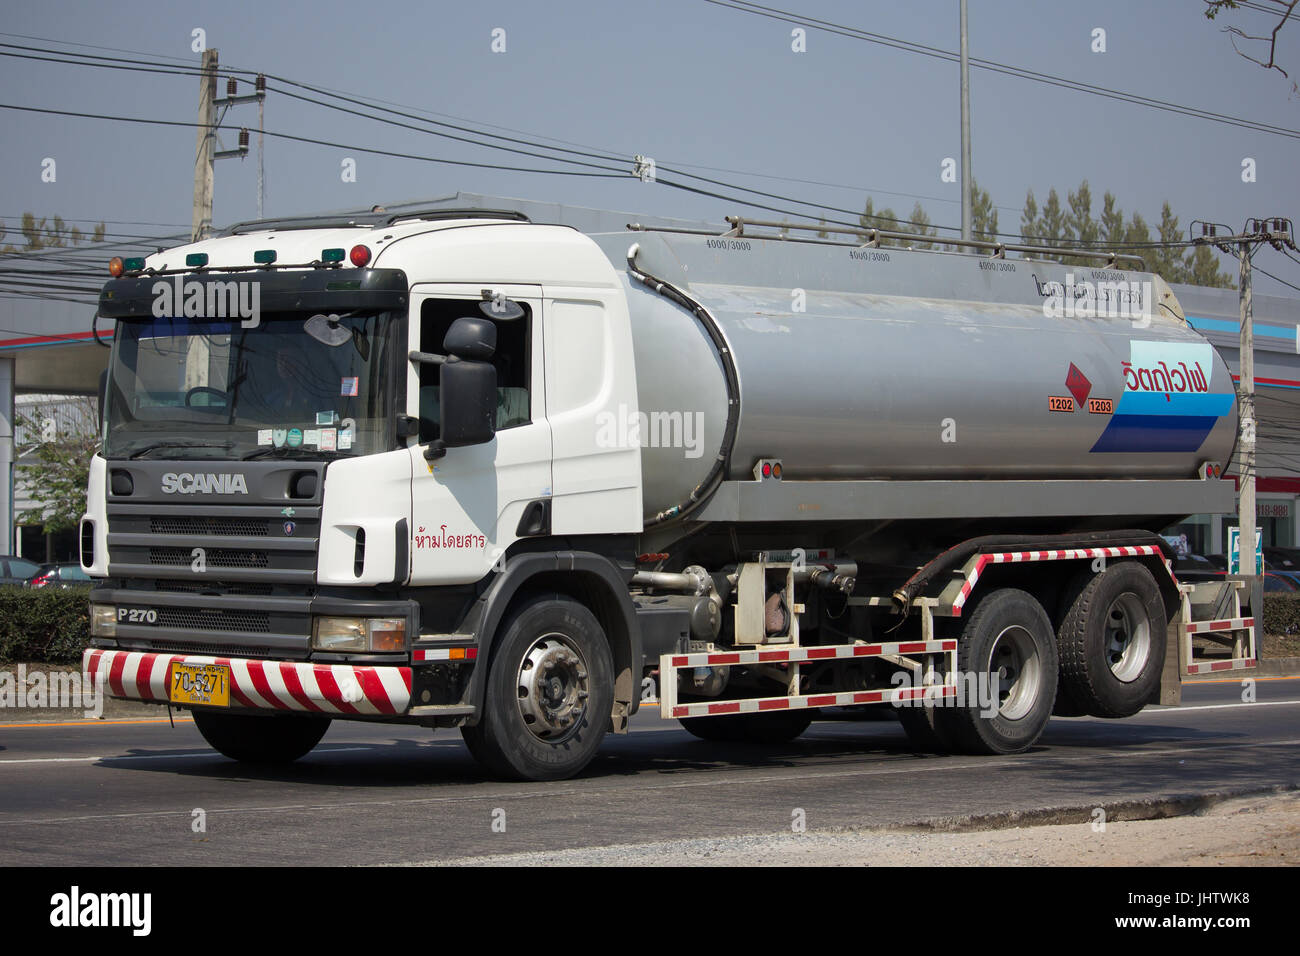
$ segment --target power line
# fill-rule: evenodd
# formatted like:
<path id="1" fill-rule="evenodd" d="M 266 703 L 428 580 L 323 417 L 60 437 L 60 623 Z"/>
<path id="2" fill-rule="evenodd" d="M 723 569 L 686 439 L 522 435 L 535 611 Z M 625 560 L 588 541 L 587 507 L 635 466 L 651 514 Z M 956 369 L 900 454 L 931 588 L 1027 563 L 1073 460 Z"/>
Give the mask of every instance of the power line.
<path id="1" fill-rule="evenodd" d="M 282 95 L 376 121 L 419 132 L 552 161 L 601 170 L 609 173 L 607 179 L 631 174 L 622 169 L 488 143 L 484 143 L 436 130 L 424 129 L 381 116 L 377 116 L 281 89 L 276 89 Z M 281 133 L 266 132 L 266 135 L 319 145 L 402 158 L 454 165 L 560 175 L 595 175 L 566 170 L 542 169 L 436 158 L 359 146 L 353 146 Z M 853 216 L 859 221 L 851 222 L 821 217 L 821 222 L 863 229 L 861 215 L 855 210 L 813 202 L 733 184 L 668 167 L 662 167 L 672 173 L 710 184 L 826 212 L 834 212 Z M 456 126 L 393 110 L 374 106 L 354 97 L 343 95 L 343 99 L 370 109 L 377 109 L 433 125 L 445 126 L 480 135 L 487 135 L 540 148 L 620 162 L 625 160 L 616 156 L 548 146 L 497 134 L 484 134 L 482 130 Z M 658 177 L 656 181 L 663 185 L 700 195 L 811 220 L 813 216 L 809 213 L 752 201 Z M 90 118 L 111 119 L 155 125 L 176 125 L 194 127 L 198 124 L 138 118 L 120 117 L 10 105 L 6 108 Z M 1132 242 L 1114 243 L 1101 240 L 1065 240 L 1072 247 L 1080 250 L 1096 246 L 1107 248 L 1169 248 L 1176 244 L 1161 242 Z M 120 58 L 51 50 L 43 50 L 52 53 L 74 56 L 87 60 L 98 58 L 115 62 L 101 63 L 59 60 L 74 65 L 119 69 Z M 895 217 L 875 217 L 903 225 L 957 232 L 957 227 Z M 280 82 L 327 95 L 335 95 L 324 89 L 273 75 L 267 74 Z M 1038 238 L 1019 233 L 998 231 L 997 236 L 1032 240 Z M 231 70 L 228 66 L 223 72 L 254 73 L 248 70 Z"/>
<path id="2" fill-rule="evenodd" d="M 270 137 L 346 150 L 434 163 L 511 171 L 599 178 L 624 178 L 628 176 L 627 172 L 606 173 L 520 167 L 432 157 L 386 150 L 352 144 L 346 144 L 266 130 L 264 134 Z M 43 114 L 162 126 L 197 128 L 200 124 L 195 122 L 155 119 L 42 108 L 0 103 L 0 109 L 6 109 Z"/>
<path id="3" fill-rule="evenodd" d="M 1123 101 L 1219 123 L 1292 138 L 1300 138 L 1300 130 L 1254 121 L 1132 93 L 1086 83 L 982 58 L 970 57 L 970 64 L 978 68 L 1036 82 Z M 800 25 L 810 25 L 824 31 L 950 62 L 958 62 L 958 54 L 944 49 L 901 39 L 742 0 L 702 0 L 707 3 L 735 11 Z"/>
<path id="4" fill-rule="evenodd" d="M 611 162 L 626 162 L 624 158 L 600 151 L 566 149 L 493 133 L 486 133 L 482 130 L 428 119 L 411 113 L 377 106 L 353 96 L 302 83 L 272 74 L 261 74 L 282 83 L 323 95 L 333 95 L 359 106 L 379 110 L 423 123 L 450 128 L 480 136 L 489 136 L 542 149 L 568 153 Z M 275 92 L 306 102 L 402 128 L 484 147 L 498 149 L 552 161 L 599 169 L 618 175 L 627 173 L 619 167 L 609 167 L 558 156 L 553 156 L 496 144 L 474 140 L 437 130 L 423 129 L 409 124 L 294 93 L 286 89 L 272 88 Z M 863 214 L 856 210 L 814 202 L 731 183 L 691 173 L 674 167 L 660 165 L 660 169 L 679 176 L 765 198 L 807 207 L 818 211 L 822 223 L 863 228 Z M 657 177 L 659 184 L 696 194 L 811 220 L 815 217 L 808 213 L 731 196 Z M 120 68 L 121 58 L 37 48 L 20 47 L 54 54 L 74 56 L 87 60 L 98 58 L 109 62 L 98 63 L 67 60 L 58 60 L 72 65 L 89 66 L 113 69 Z M 923 231 L 928 228 L 935 230 L 935 239 L 939 230 L 956 233 L 959 227 L 892 216 L 875 215 L 875 219 L 918 228 Z M 445 162 L 466 165 L 522 171 L 559 173 L 554 170 L 538 170 L 449 160 Z M 1084 249 L 1094 245 L 1118 249 L 1116 244 L 1099 241 L 1074 241 L 1073 248 Z M 427 158 L 357 147 L 343 147 L 405 158 Z M 825 212 L 831 212 L 852 216 L 858 221 L 848 222 L 824 217 Z M 995 235 L 1006 238 L 1023 239 L 1035 239 L 1020 233 L 999 231 Z M 222 72 L 255 75 L 255 71 L 223 67 Z M 1154 248 L 1160 244 L 1125 243 L 1124 247 L 1141 248 Z M 0 46 L 18 46 L 13 44 L 0 44 Z M 998 207 L 1013 211 L 1011 207 Z M 7 55 L 1 50 L 0 55 Z"/>
<path id="5" fill-rule="evenodd" d="M 612 155 L 607 151 L 578 150 L 548 145 L 421 117 L 413 114 L 375 105 L 353 96 L 306 84 L 273 74 L 263 74 L 267 78 L 312 92 L 336 96 L 348 102 L 437 126 L 441 126 L 480 136 L 490 136 L 507 141 L 609 162 L 625 163 L 627 157 Z M 421 129 L 402 122 L 353 110 L 339 105 L 294 93 L 287 89 L 268 87 L 271 91 L 317 105 L 415 131 L 469 143 L 476 146 L 498 149 L 553 161 L 612 171 L 626 172 L 622 170 L 558 156 L 552 156 L 462 137 L 436 130 Z M 858 216 L 858 211 L 799 199 L 721 181 L 668 166 L 660 165 L 668 172 L 703 182 L 820 210 Z M 76 53 L 0 43 L 0 47 L 13 47 L 60 55 L 79 57 L 83 60 L 50 59 L 71 65 L 116 69 L 145 70 L 138 62 L 126 67 L 120 57 L 98 57 L 109 62 L 82 62 L 98 55 Z M 879 217 L 901 224 L 956 231 L 956 228 L 897 217 Z M 161 64 L 154 64 L 162 68 L 153 72 L 200 74 L 195 70 L 180 71 Z M 813 218 L 807 215 L 761 204 L 750 204 L 760 208 Z M 255 74 L 252 70 L 227 68 L 222 68 L 221 72 Z M 0 56 L 21 56 L 1 51 Z M 837 221 L 837 225 L 854 225 L 858 224 Z M 666 180 L 665 185 L 675 187 L 679 185 Z M 704 191 L 691 190 L 704 195 L 714 195 Z M 742 202 L 730 197 L 717 197 Z M 912 196 L 911 198 L 934 198 Z"/>

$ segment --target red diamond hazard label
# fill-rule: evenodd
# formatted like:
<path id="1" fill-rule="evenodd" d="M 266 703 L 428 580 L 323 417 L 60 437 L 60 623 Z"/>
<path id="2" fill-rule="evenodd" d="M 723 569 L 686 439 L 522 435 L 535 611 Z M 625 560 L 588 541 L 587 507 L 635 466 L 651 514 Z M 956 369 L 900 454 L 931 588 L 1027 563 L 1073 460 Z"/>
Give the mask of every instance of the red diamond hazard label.
<path id="1" fill-rule="evenodd" d="M 1083 407 L 1091 390 L 1091 383 L 1075 364 L 1071 363 L 1065 384 L 1070 393 L 1074 396 L 1078 407 Z"/>

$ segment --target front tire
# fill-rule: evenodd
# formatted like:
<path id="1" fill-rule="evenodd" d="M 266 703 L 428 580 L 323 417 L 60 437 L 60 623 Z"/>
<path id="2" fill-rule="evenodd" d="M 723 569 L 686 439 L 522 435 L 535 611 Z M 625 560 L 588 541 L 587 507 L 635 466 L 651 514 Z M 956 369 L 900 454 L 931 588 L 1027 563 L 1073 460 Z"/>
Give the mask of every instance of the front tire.
<path id="1" fill-rule="evenodd" d="M 1058 681 L 1058 661 L 1055 635 L 1049 618 L 1039 602 L 1024 590 L 1005 588 L 992 592 L 978 602 L 958 642 L 958 671 L 966 697 L 974 690 L 977 699 L 935 715 L 950 730 L 954 742 L 966 753 L 1000 755 L 1023 752 L 1034 744 L 1051 718 Z"/>
<path id="2" fill-rule="evenodd" d="M 251 715 L 195 709 L 192 714 L 196 727 L 204 738 L 215 750 L 232 759 L 246 763 L 262 765 L 278 765 L 292 762 L 307 754 L 318 744 L 330 726 L 331 720 L 326 717 L 312 717 L 294 714 L 272 715 Z"/>
<path id="3" fill-rule="evenodd" d="M 593 759 L 608 728 L 613 704 L 613 663 L 606 636 L 592 612 L 575 601 L 554 594 L 527 599 L 510 613 L 494 646 L 478 724 L 461 728 L 470 753 L 491 773 L 501 778 L 539 781 L 565 779 L 576 775 Z"/>

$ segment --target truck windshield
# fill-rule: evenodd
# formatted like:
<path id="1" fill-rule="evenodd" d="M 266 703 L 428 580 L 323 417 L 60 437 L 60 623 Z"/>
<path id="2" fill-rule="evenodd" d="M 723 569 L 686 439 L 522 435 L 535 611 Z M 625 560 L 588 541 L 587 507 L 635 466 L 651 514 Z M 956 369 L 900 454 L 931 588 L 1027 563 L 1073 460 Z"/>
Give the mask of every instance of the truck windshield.
<path id="1" fill-rule="evenodd" d="M 400 319 L 391 312 L 322 316 L 298 312 L 261 315 L 258 325 L 245 329 L 238 320 L 212 320 L 168 317 L 118 322 L 110 364 L 104 452 L 106 458 L 203 458 L 296 457 L 319 458 L 372 454 L 392 448 L 390 341 L 400 330 Z"/>

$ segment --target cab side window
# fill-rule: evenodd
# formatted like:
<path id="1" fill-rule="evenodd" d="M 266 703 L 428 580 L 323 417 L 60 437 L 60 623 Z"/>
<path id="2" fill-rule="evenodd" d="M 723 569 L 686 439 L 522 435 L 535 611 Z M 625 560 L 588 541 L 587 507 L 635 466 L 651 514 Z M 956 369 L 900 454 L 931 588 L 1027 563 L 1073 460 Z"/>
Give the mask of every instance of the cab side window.
<path id="1" fill-rule="evenodd" d="M 526 303 L 520 303 L 526 313 L 522 318 L 494 322 L 497 329 L 497 346 L 493 361 L 497 374 L 497 403 L 496 430 L 500 431 L 531 423 L 530 388 L 530 348 L 531 310 Z M 479 309 L 479 300 L 428 299 L 422 304 L 420 312 L 420 351 L 444 354 L 443 341 L 453 322 L 460 317 L 491 318 Z M 419 369 L 419 442 L 426 443 L 440 437 L 439 366 L 420 364 Z"/>

